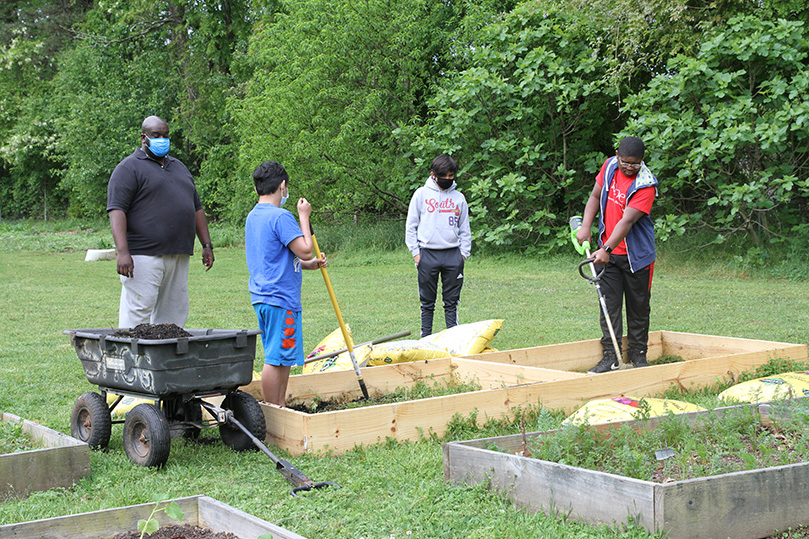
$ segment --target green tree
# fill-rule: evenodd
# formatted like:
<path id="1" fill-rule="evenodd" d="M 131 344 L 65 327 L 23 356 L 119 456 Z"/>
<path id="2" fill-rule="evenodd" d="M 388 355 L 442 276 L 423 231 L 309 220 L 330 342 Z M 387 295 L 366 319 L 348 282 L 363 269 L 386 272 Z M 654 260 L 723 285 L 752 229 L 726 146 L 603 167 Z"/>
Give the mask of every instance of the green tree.
<path id="1" fill-rule="evenodd" d="M 501 246 L 535 247 L 557 236 L 555 222 L 571 203 L 577 206 L 591 187 L 602 154 L 598 150 L 610 141 L 617 93 L 607 78 L 611 64 L 611 58 L 582 35 L 574 14 L 565 11 L 553 12 L 533 3 L 526 3 L 513 11 L 500 23 L 493 24 L 485 30 L 472 56 L 473 66 L 459 73 L 431 102 L 432 114 L 413 151 L 425 159 L 437 153 L 447 152 L 457 156 L 462 168 L 461 188 L 467 196 L 474 221 L 473 236 L 479 243 Z"/>
<path id="2" fill-rule="evenodd" d="M 70 35 L 66 28 L 83 17 L 92 2 L 81 0 L 54 2 L 43 0 L 8 0 L 0 5 L 0 215 L 12 217 L 30 216 L 48 218 L 51 213 L 59 214 L 65 199 L 59 188 L 59 171 L 56 126 L 49 107 L 51 96 L 49 83 L 56 72 L 56 66 L 52 59 L 69 43 Z"/>
<path id="3" fill-rule="evenodd" d="M 802 22 L 782 20 L 770 21 L 745 16 L 734 18 L 726 29 L 713 33 L 705 39 L 696 57 L 679 56 L 668 63 L 667 72 L 656 77 L 645 90 L 627 99 L 627 109 L 633 116 L 626 133 L 638 133 L 653 142 L 649 159 L 660 179 L 666 216 L 657 220 L 663 236 L 706 228 L 718 234 L 717 240 L 721 242 L 728 233 L 743 232 L 757 248 L 797 232 L 804 242 L 809 234 L 806 223 L 809 188 L 809 45 L 806 25 Z"/>
<path id="4" fill-rule="evenodd" d="M 288 4 L 286 13 L 280 13 L 258 25 L 250 48 L 250 62 L 254 75 L 246 87 L 245 98 L 233 101 L 241 149 L 242 177 L 232 190 L 238 197 L 231 206 L 242 215 L 254 200 L 249 175 L 257 164 L 272 158 L 286 165 L 292 177 L 292 195 L 306 195 L 322 213 L 344 215 L 392 213 L 400 216 L 407 208 L 410 186 L 402 180 L 413 166 L 405 151 L 410 143 L 394 133 L 394 129 L 426 114 L 426 103 L 446 72 L 465 59 L 464 27 L 482 24 L 496 12 L 488 1 L 478 6 L 470 2 L 434 2 L 430 0 L 370 0 L 347 2 L 340 0 L 307 0 Z"/>
<path id="5" fill-rule="evenodd" d="M 73 215 L 102 215 L 105 207 L 107 180 L 116 164 L 140 145 L 139 132 L 141 121 L 150 114 L 161 115 L 169 124 L 172 142 L 171 154 L 183 160 L 197 179 L 203 202 L 214 213 L 221 204 L 217 198 L 219 176 L 233 175 L 236 143 L 229 128 L 225 101 L 229 91 L 241 83 L 240 75 L 231 69 L 233 58 L 245 49 L 253 21 L 265 8 L 262 2 L 252 4 L 247 0 L 227 0 L 216 2 L 192 0 L 113 0 L 98 3 L 82 22 L 73 26 L 74 45 L 59 57 L 59 73 L 53 84 L 60 137 L 58 142 L 64 164 L 63 187 L 70 192 L 70 210 Z"/>

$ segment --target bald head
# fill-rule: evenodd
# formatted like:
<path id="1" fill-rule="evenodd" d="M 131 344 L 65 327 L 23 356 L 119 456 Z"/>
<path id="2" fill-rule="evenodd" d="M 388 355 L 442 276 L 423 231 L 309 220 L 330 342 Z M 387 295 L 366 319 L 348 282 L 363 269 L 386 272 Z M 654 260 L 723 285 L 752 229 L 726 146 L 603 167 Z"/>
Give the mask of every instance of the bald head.
<path id="1" fill-rule="evenodd" d="M 164 120 L 157 116 L 149 116 L 143 121 L 142 126 L 142 132 L 148 134 L 154 131 L 160 131 L 167 130 L 168 125 Z"/>

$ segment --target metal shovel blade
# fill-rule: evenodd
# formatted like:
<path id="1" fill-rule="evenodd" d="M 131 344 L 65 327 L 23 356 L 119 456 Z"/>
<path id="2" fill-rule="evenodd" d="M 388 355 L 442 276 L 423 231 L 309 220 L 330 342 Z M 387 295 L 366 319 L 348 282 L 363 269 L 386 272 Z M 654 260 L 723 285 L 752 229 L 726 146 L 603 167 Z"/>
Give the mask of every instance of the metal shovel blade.
<path id="1" fill-rule="evenodd" d="M 655 451 L 656 460 L 661 461 L 667 459 L 675 455 L 675 451 L 670 448 L 663 448 Z"/>

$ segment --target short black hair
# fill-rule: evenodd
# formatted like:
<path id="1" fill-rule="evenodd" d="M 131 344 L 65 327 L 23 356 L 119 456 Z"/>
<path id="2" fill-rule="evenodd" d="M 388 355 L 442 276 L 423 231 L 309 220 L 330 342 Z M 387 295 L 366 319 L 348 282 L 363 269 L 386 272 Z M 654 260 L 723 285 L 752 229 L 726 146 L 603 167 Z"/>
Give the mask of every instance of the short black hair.
<path id="1" fill-rule="evenodd" d="M 455 160 L 449 155 L 443 154 L 434 158 L 431 164 L 431 170 L 437 177 L 441 177 L 451 173 L 456 174 L 458 170 L 458 166 Z"/>
<path id="2" fill-rule="evenodd" d="M 639 137 L 629 136 L 622 139 L 619 144 L 618 151 L 618 155 L 624 157 L 634 157 L 642 160 L 644 158 L 645 150 L 645 146 L 643 142 Z"/>
<path id="3" fill-rule="evenodd" d="M 282 165 L 274 161 L 268 161 L 257 167 L 253 173 L 253 177 L 256 191 L 259 196 L 273 194 L 280 187 L 281 183 L 285 181 L 289 184 L 287 172 Z"/>

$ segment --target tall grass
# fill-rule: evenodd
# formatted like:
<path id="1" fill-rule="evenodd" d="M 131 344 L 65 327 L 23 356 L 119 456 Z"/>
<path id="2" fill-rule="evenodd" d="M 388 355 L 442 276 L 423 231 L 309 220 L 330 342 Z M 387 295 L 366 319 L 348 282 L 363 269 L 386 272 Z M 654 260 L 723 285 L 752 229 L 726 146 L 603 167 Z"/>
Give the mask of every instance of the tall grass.
<path id="1" fill-rule="evenodd" d="M 307 455 L 290 459 L 313 480 L 338 482 L 342 488 L 320 491 L 301 500 L 288 495 L 290 485 L 261 452 L 236 454 L 218 442 L 216 431 L 203 432 L 204 445 L 174 440 L 166 468 L 155 470 L 133 466 L 124 455 L 121 428 L 115 425 L 109 450 L 91 453 L 92 476 L 70 489 L 56 489 L 0 504 L 0 525 L 152 501 L 154 491 L 176 497 L 203 493 L 311 538 L 425 538 L 542 537 L 645 538 L 651 535 L 631 526 L 592 527 L 570 522 L 561 515 L 528 514 L 485 488 L 446 485 L 443 480 L 441 441 L 426 434 L 422 441 L 398 445 L 382 438 L 377 446 L 359 447 L 341 456 Z M 84 262 L 84 249 L 101 247 L 100 240 L 111 240 L 107 223 L 49 222 L 0 222 L 0 409 L 68 433 L 71 408 L 79 394 L 97 389 L 88 383 L 64 329 L 115 326 L 120 285 L 113 261 Z M 656 265 L 652 302 L 652 330 L 667 330 L 800 343 L 809 343 L 809 293 L 804 282 L 771 278 L 710 260 L 681 262 L 677 255 L 664 253 Z M 594 289 L 578 275 L 575 255 L 525 257 L 516 252 L 484 257 L 474 252 L 467 265 L 460 309 L 462 323 L 499 317 L 506 321 L 492 346 L 509 349 L 598 338 L 598 308 Z M 415 268 L 404 244 L 401 222 L 358 226 L 315 225 L 317 240 L 330 259 L 329 273 L 343 315 L 358 342 L 405 330 L 418 332 L 419 312 Z M 191 313 L 187 328 L 254 328 L 256 323 L 246 290 L 247 273 L 239 228 L 211 225 L 217 262 L 206 273 L 196 253 L 190 272 Z M 304 346 L 309 349 L 338 326 L 319 271 L 304 272 L 303 299 Z M 482 429 L 462 416 L 452 423 L 447 440 L 519 432 L 519 422 L 492 422 Z M 562 418 L 556 412 L 539 408 L 525 411 L 528 430 L 552 429 Z M 256 370 L 264 359 L 260 345 L 256 357 Z M 436 329 L 442 329 L 440 307 L 436 317 Z"/>

